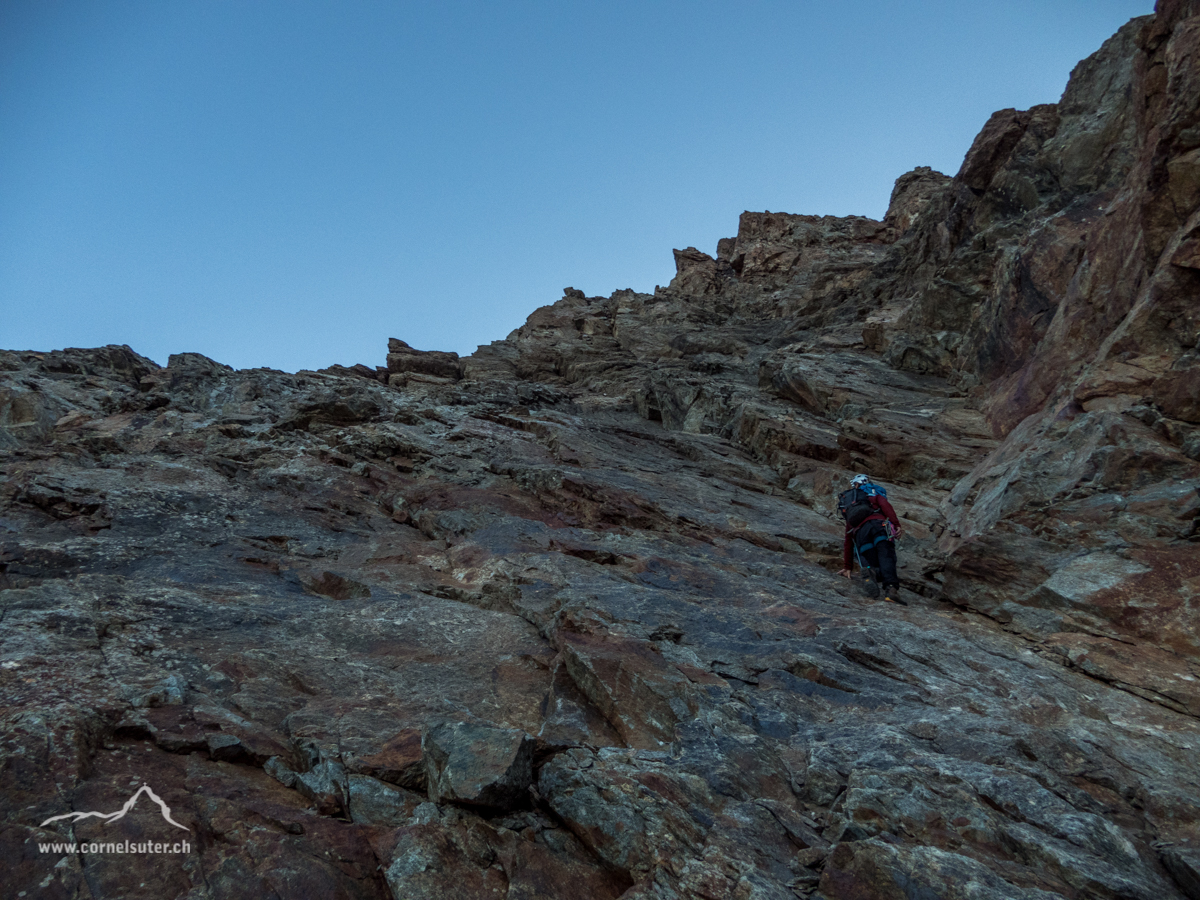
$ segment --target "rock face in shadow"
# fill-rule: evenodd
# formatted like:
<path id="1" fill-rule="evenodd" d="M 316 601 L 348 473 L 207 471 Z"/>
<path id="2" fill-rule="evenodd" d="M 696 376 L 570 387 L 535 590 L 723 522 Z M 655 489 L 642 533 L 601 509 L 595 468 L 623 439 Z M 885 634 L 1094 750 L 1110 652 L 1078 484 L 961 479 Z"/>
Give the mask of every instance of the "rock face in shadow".
<path id="1" fill-rule="evenodd" d="M 431 800 L 438 802 L 446 801 L 507 810 L 522 804 L 532 783 L 533 738 L 519 730 L 455 722 L 429 727 L 423 735 L 422 752 L 426 767 L 426 780 Z"/>
<path id="2" fill-rule="evenodd" d="M 921 168 L 899 178 L 884 221 L 748 211 L 714 254 L 677 249 L 675 280 L 654 292 L 589 297 L 571 288 L 509 336 L 463 358 L 390 341 L 386 367 L 334 366 L 318 372 L 238 371 L 189 352 L 161 367 L 126 347 L 0 353 L 0 834 L 3 894 L 58 897 L 603 898 L 1195 898 L 1200 880 L 1200 551 L 1200 320 L 1200 3 L 1164 1 L 1078 66 L 1060 103 L 993 115 L 953 178 Z M 899 550 L 905 607 L 875 601 L 843 578 L 835 496 L 859 470 L 886 484 L 905 527 Z M 188 831 L 186 852 L 142 855 L 50 845 L 180 841 L 185 835 L 144 801 L 118 820 L 56 818 L 72 812 L 116 812 L 145 783 Z"/>

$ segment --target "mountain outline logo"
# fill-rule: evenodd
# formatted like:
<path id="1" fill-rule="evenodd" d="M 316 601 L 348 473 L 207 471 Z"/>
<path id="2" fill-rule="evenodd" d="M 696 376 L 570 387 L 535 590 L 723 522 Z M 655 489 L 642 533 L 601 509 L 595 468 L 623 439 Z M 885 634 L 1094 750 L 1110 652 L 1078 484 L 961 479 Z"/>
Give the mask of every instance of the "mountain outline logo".
<path id="1" fill-rule="evenodd" d="M 140 797 L 144 794 L 148 795 L 151 800 L 158 805 L 163 818 L 169 823 L 190 833 L 190 829 L 171 818 L 171 808 L 147 785 L 142 785 L 134 795 L 116 812 L 106 813 L 95 811 L 73 812 L 51 817 L 42 822 L 39 827 L 44 827 L 54 822 L 70 819 L 73 823 L 89 818 L 97 818 L 103 820 L 107 824 L 122 818 L 133 809 Z"/>

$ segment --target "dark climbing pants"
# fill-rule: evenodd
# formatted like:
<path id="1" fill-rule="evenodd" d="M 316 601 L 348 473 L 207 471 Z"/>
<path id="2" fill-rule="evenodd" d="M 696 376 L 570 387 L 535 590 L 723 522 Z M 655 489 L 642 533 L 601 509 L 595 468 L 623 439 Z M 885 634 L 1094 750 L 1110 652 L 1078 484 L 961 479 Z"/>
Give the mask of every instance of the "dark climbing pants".
<path id="1" fill-rule="evenodd" d="M 883 585 L 887 588 L 900 585 L 897 570 L 897 557 L 894 542 L 887 538 L 884 526 L 876 522 L 870 522 L 863 526 L 856 538 L 861 563 L 879 572 Z"/>

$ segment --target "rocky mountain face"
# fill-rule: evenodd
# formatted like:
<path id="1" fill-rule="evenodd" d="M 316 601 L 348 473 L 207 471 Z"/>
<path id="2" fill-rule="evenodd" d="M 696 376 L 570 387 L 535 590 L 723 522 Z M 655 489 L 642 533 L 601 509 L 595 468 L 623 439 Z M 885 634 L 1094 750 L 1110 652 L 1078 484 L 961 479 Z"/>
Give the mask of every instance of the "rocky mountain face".
<path id="1" fill-rule="evenodd" d="M 3 896 L 82 898 L 754 898 L 1137 898 L 1200 898 L 1200 1 L 1161 0 L 1155 15 L 1132 21 L 1075 70 L 1061 103 L 992 115 L 954 178 L 921 168 L 898 179 L 885 220 L 748 212 L 714 255 L 676 250 L 678 274 L 667 288 L 589 298 L 572 288 L 511 335 L 465 358 L 390 343 L 386 367 L 334 367 L 320 372 L 236 371 L 196 354 L 176 354 L 164 369 L 127 348 L 0 353 L 0 850 Z M 877 601 L 843 578 L 835 497 L 858 470 L 885 484 L 905 527 L 898 547 L 906 606 Z M 39 850 L 39 841 L 181 840 L 149 803 L 119 820 L 44 821 L 70 812 L 117 812 L 139 785 L 150 785 L 189 833 L 190 852 L 163 856 Z"/>

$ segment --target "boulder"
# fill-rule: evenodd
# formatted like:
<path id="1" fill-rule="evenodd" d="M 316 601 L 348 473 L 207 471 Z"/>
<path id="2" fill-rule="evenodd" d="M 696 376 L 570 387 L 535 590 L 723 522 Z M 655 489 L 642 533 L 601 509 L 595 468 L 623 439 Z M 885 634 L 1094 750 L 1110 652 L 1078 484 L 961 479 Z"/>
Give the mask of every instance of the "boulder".
<path id="1" fill-rule="evenodd" d="M 508 809 L 525 802 L 533 777 L 532 767 L 534 740 L 521 730 L 482 724 L 444 723 L 430 728 L 422 735 L 422 750 L 428 791 L 434 802 L 446 801 L 487 808 Z"/>

